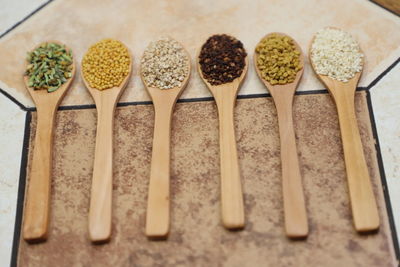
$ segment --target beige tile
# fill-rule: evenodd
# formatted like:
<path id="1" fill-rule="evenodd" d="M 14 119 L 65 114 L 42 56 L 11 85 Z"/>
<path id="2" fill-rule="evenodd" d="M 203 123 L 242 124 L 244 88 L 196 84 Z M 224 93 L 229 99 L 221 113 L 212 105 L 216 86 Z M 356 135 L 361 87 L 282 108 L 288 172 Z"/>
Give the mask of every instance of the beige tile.
<path id="1" fill-rule="evenodd" d="M 376 77 L 375 68 L 380 69 L 384 68 L 400 55 L 400 50 L 396 50 L 400 41 L 400 22 L 397 17 L 364 0 L 352 1 L 341 0 L 335 1 L 300 0 L 296 1 L 269 1 L 259 0 L 246 2 L 235 0 L 215 2 L 210 0 L 200 1 L 120 1 L 71 0 L 53 2 L 5 38 L 0 41 L 0 63 L 3 69 L 0 75 L 0 86 L 25 104 L 31 106 L 32 102 L 24 88 L 21 77 L 24 70 L 25 53 L 38 43 L 47 40 L 58 40 L 64 42 L 73 48 L 78 64 L 89 45 L 105 37 L 119 38 L 130 47 L 134 57 L 134 74 L 121 100 L 122 102 L 150 100 L 138 76 L 139 59 L 146 45 L 161 35 L 169 34 L 184 44 L 192 56 L 192 64 L 201 44 L 213 33 L 229 33 L 242 40 L 251 57 L 253 49 L 260 38 L 269 32 L 276 31 L 284 32 L 294 37 L 305 52 L 314 33 L 321 28 L 330 25 L 342 28 L 352 33 L 359 41 L 368 58 L 360 86 L 365 86 Z M 73 105 L 93 103 L 79 76 L 61 105 Z M 200 80 L 194 68 L 190 82 L 182 97 L 187 98 L 210 96 L 204 85 Z M 251 67 L 240 94 L 265 93 L 266 89 L 262 86 Z M 307 65 L 299 90 L 324 88 Z"/>
<path id="2" fill-rule="evenodd" d="M 398 64 L 395 68 L 384 77 L 376 86 L 371 89 L 371 95 L 374 114 L 378 135 L 382 158 L 383 158 L 385 173 L 396 226 L 399 240 L 400 240 L 400 154 L 400 93 L 399 89 L 400 81 L 400 65 Z"/>
<path id="3" fill-rule="evenodd" d="M 1 108 L 0 117 L 0 202 L 0 266 L 9 266 L 11 257 L 12 241 L 13 241 L 18 189 L 21 157 L 24 133 L 25 121 L 25 114 L 27 114 L 2 94 L 0 94 L 0 104 Z"/>
<path id="4" fill-rule="evenodd" d="M 0 1 L 2 5 L 0 11 L 0 35 L 4 33 L 14 25 L 25 18 L 32 12 L 40 6 L 46 3 L 48 0 L 20 0 L 16 1 Z"/>

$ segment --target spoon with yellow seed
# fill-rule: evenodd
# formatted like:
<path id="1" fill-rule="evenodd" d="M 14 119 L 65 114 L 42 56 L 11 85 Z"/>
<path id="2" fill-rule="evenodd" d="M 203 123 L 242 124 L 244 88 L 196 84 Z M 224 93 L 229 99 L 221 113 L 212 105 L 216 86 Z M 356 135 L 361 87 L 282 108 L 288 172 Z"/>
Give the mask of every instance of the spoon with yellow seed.
<path id="1" fill-rule="evenodd" d="M 95 102 L 97 111 L 97 123 L 96 140 L 91 193 L 89 216 L 89 235 L 92 242 L 101 242 L 108 241 L 111 235 L 112 215 L 112 188 L 113 166 L 113 129 L 114 113 L 118 100 L 127 84 L 131 73 L 132 65 L 132 61 L 131 56 L 127 47 L 119 41 L 110 39 L 105 39 L 91 46 L 85 55 L 82 61 L 82 76 L 85 84 Z"/>
<path id="2" fill-rule="evenodd" d="M 36 47 L 28 56 L 27 69 L 24 78 L 25 85 L 36 106 L 37 114 L 37 123 L 33 155 L 31 162 L 31 168 L 29 174 L 29 179 L 24 217 L 23 234 L 24 239 L 30 242 L 44 241 L 47 237 L 49 220 L 52 160 L 52 144 L 56 112 L 59 105 L 65 95 L 73 80 L 75 75 L 75 68 L 74 61 L 71 50 L 58 42 L 46 42 Z"/>
<path id="3" fill-rule="evenodd" d="M 277 110 L 280 136 L 283 198 L 286 235 L 291 238 L 305 238 L 308 234 L 308 225 L 304 195 L 296 145 L 295 134 L 293 124 L 293 111 L 292 109 L 294 94 L 301 78 L 303 73 L 304 59 L 299 45 L 290 37 L 282 33 L 272 33 L 265 36 L 259 43 L 256 48 L 254 56 L 254 62 L 257 74 L 268 89 L 272 96 Z"/>

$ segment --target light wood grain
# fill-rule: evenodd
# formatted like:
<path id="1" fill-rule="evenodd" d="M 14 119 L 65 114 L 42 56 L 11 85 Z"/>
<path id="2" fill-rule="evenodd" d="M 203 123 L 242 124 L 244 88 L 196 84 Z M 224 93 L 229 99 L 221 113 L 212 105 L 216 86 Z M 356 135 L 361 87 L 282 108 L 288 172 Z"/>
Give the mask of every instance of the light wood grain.
<path id="1" fill-rule="evenodd" d="M 370 177 L 367 166 L 362 145 L 355 112 L 354 98 L 357 85 L 361 75 L 361 71 L 351 79 L 346 83 L 335 80 L 325 75 L 321 75 L 317 74 L 318 78 L 325 84 L 336 104 L 337 109 L 342 140 L 348 184 L 352 212 L 355 229 L 359 232 L 368 232 L 378 230 L 380 223 L 376 201 L 372 188 Z M 310 46 L 310 60 L 311 64 L 315 70 L 311 57 L 311 44 Z"/>
<path id="2" fill-rule="evenodd" d="M 263 79 L 257 65 L 258 54 L 254 52 L 254 62 L 256 71 L 259 77 L 268 89 L 272 96 L 277 110 L 280 137 L 281 157 L 282 179 L 282 185 L 284 209 L 285 225 L 286 235 L 291 238 L 305 238 L 308 234 L 308 225 L 304 194 L 303 190 L 301 173 L 299 163 L 294 130 L 293 125 L 293 100 L 294 94 L 302 76 L 304 68 L 298 72 L 294 81 L 284 85 L 272 85 L 267 81 Z M 297 48 L 301 52 L 300 61 L 304 67 L 304 61 L 300 46 L 293 40 Z M 262 38 L 263 39 L 272 34 L 278 34 L 284 36 L 288 36 L 282 33 L 271 33 Z"/>
<path id="3" fill-rule="evenodd" d="M 52 168 L 52 156 L 53 136 L 56 112 L 59 105 L 71 84 L 75 76 L 75 64 L 73 61 L 72 66 L 72 77 L 54 92 L 48 93 L 47 90 L 35 90 L 28 86 L 28 76 L 24 76 L 24 82 L 26 87 L 36 106 L 37 114 L 37 125 L 35 138 L 35 142 L 28 185 L 26 203 L 24 214 L 23 236 L 26 241 L 31 242 L 43 241 L 47 239 L 49 221 L 50 203 L 51 178 Z M 60 43 L 56 41 L 50 41 L 53 43 Z"/>
<path id="4" fill-rule="evenodd" d="M 222 223 L 225 228 L 230 229 L 242 229 L 245 225 L 245 221 L 243 199 L 242 187 L 240 171 L 238 159 L 234 123 L 234 109 L 238 92 L 241 85 L 247 73 L 248 65 L 248 59 L 246 55 L 245 62 L 245 66 L 241 76 L 229 83 L 218 85 L 211 85 L 203 76 L 199 62 L 198 63 L 198 71 L 200 76 L 212 94 L 217 105 L 219 120 L 220 163 L 221 179 L 221 203 Z"/>
<path id="5" fill-rule="evenodd" d="M 191 70 L 190 61 L 190 57 L 186 50 L 185 51 L 189 64 L 188 74 L 183 81 L 181 86 L 169 89 L 162 89 L 151 87 L 147 85 L 143 76 L 141 78 L 153 102 L 155 116 L 151 165 L 149 186 L 147 208 L 145 233 L 150 238 L 164 238 L 168 236 L 170 227 L 170 146 L 171 124 L 172 116 L 176 102 L 179 97 L 187 85 L 190 75 Z"/>
<path id="6" fill-rule="evenodd" d="M 375 2 L 380 5 L 392 11 L 398 15 L 400 15 L 400 1 L 396 0 L 373 0 L 371 1 Z"/>
<path id="7" fill-rule="evenodd" d="M 96 141 L 91 190 L 89 214 L 89 237 L 92 242 L 105 242 L 109 240 L 111 236 L 112 218 L 112 202 L 113 168 L 113 140 L 114 114 L 116 105 L 128 82 L 132 71 L 132 57 L 128 74 L 119 86 L 103 90 L 99 90 L 91 87 L 85 79 L 83 73 L 81 73 L 84 82 L 96 105 L 97 113 L 97 120 Z"/>

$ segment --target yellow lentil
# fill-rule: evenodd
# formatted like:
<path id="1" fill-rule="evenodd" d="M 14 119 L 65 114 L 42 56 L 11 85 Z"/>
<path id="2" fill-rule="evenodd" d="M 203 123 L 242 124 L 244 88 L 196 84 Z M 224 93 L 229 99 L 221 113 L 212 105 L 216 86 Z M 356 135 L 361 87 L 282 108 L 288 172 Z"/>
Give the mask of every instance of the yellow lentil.
<path id="1" fill-rule="evenodd" d="M 256 53 L 258 54 L 257 65 L 263 79 L 264 79 L 273 85 L 282 85 L 293 82 L 295 80 L 297 72 L 303 68 L 300 61 L 300 52 L 295 45 L 293 40 L 289 37 L 278 34 L 271 34 L 260 41 L 256 48 Z"/>
<path id="2" fill-rule="evenodd" d="M 111 39 L 105 39 L 93 45 L 89 48 L 82 61 L 82 71 L 85 79 L 91 87 L 100 90 L 108 89 L 114 87 L 119 86 L 127 75 L 129 74 L 131 60 L 128 49 L 119 41 Z"/>

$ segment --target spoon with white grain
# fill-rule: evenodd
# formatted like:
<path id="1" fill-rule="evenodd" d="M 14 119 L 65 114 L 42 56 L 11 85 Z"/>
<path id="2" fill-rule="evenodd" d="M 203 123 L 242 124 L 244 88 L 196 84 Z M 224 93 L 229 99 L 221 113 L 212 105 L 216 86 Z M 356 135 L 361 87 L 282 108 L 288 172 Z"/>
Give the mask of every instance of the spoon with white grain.
<path id="1" fill-rule="evenodd" d="M 181 44 L 169 37 L 164 37 L 149 44 L 145 51 L 141 60 L 141 78 L 153 102 L 155 116 L 153 141 L 148 198 L 145 234 L 150 238 L 164 238 L 168 235 L 170 226 L 170 145 L 172 117 L 175 105 L 179 97 L 187 85 L 190 75 L 191 68 L 190 63 L 190 56 Z"/>
<path id="2" fill-rule="evenodd" d="M 351 35 L 339 29 L 330 27 L 322 30 L 316 34 L 311 43 L 309 55 L 312 66 L 318 77 L 327 87 L 331 95 L 335 102 L 337 109 L 342 140 L 352 212 L 355 229 L 359 232 L 370 232 L 379 228 L 379 216 L 376 201 L 373 191 L 367 164 L 365 158 L 355 111 L 355 91 L 362 72 L 362 68 L 364 60 L 364 56 L 357 42 L 353 39 Z"/>

